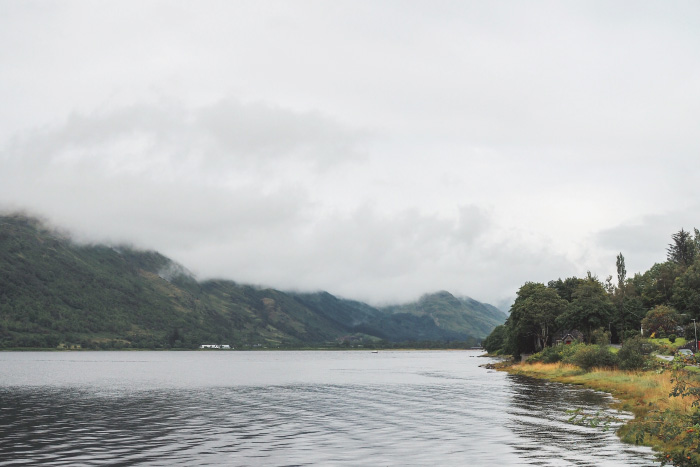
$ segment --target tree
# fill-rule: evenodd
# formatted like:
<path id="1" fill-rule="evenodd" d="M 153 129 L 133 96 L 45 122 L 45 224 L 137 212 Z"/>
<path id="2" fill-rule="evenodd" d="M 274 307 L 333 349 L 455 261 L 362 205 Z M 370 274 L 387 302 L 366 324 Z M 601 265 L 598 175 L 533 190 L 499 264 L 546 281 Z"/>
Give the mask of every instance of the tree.
<path id="1" fill-rule="evenodd" d="M 563 280 L 560 278 L 555 281 L 548 281 L 548 287 L 556 290 L 560 297 L 564 299 L 568 302 L 571 302 L 573 299 L 573 293 L 576 289 L 584 280 L 576 277 L 570 277 Z"/>
<path id="2" fill-rule="evenodd" d="M 677 312 L 673 309 L 664 305 L 660 305 L 648 311 L 642 322 L 642 326 L 646 335 L 650 335 L 654 333 L 664 332 L 667 334 L 674 333 L 676 329 L 679 319 Z"/>
<path id="3" fill-rule="evenodd" d="M 647 271 L 643 274 L 636 274 L 632 280 L 636 294 L 640 296 L 646 309 L 650 309 L 657 305 L 664 305 L 670 303 L 672 297 L 674 281 L 681 274 L 681 269 L 676 263 L 668 262 L 655 264 Z"/>
<path id="4" fill-rule="evenodd" d="M 624 336 L 626 330 L 625 309 L 625 297 L 626 275 L 626 270 L 624 257 L 621 252 L 620 252 L 616 259 L 616 263 L 618 283 L 614 296 L 618 311 L 618 317 L 620 321 L 620 327 L 621 329 L 620 336 Z"/>
<path id="5" fill-rule="evenodd" d="M 626 272 L 624 256 L 620 252 L 616 259 L 616 263 L 618 282 L 618 289 L 622 289 L 625 283 L 626 277 Z"/>
<path id="6" fill-rule="evenodd" d="M 624 313 L 626 321 L 627 329 L 622 335 L 622 339 L 632 336 L 636 336 L 640 334 L 641 322 L 649 308 L 645 308 L 641 298 L 633 293 L 634 290 L 631 284 L 627 284 L 624 305 Z"/>
<path id="7" fill-rule="evenodd" d="M 555 329 L 555 324 L 557 317 L 566 310 L 567 302 L 559 296 L 555 290 L 547 287 L 543 284 L 528 282 L 520 288 L 506 324 L 508 335 L 506 346 L 507 351 L 515 355 L 537 351 L 551 344 L 551 335 Z"/>
<path id="8" fill-rule="evenodd" d="M 485 350 L 490 353 L 493 353 L 503 348 L 506 335 L 506 329 L 505 325 L 500 325 L 495 327 L 491 333 L 483 340 L 482 345 Z"/>
<path id="9" fill-rule="evenodd" d="M 597 278 L 589 272 L 587 277 L 575 290 L 572 295 L 572 302 L 567 306 L 566 311 L 557 319 L 557 324 L 563 327 L 571 329 L 577 329 L 585 333 L 587 341 L 590 341 L 593 330 L 600 327 L 608 327 L 611 319 L 613 307 L 611 300 L 604 287 Z"/>
<path id="10" fill-rule="evenodd" d="M 700 262 L 697 262 L 688 268 L 674 281 L 671 302 L 676 309 L 683 313 L 685 313 L 690 317 L 700 319 Z"/>
<path id="11" fill-rule="evenodd" d="M 693 263 L 697 253 L 696 248 L 696 243 L 698 240 L 698 230 L 695 228 L 696 237 L 692 238 L 690 233 L 681 229 L 680 231 L 672 235 L 673 243 L 671 243 L 667 249 L 667 260 L 683 267 L 687 267 Z"/>

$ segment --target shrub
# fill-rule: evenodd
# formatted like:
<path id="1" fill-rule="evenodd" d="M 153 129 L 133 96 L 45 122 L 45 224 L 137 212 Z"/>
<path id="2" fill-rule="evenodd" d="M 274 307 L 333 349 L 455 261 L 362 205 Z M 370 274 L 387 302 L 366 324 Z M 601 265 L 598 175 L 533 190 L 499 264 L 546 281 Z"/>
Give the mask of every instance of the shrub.
<path id="1" fill-rule="evenodd" d="M 638 370 L 643 368 L 647 359 L 645 355 L 645 340 L 639 337 L 636 337 L 631 339 L 627 339 L 623 344 L 617 355 L 619 368 L 623 370 Z"/>
<path id="2" fill-rule="evenodd" d="M 550 347 L 546 347 L 541 351 L 531 356 L 527 359 L 527 363 L 554 363 L 562 361 L 569 363 L 572 356 L 581 348 L 586 347 L 586 344 L 578 343 L 563 345 L 558 345 Z"/>
<path id="3" fill-rule="evenodd" d="M 670 342 L 671 343 L 675 343 L 677 337 L 676 334 L 670 334 L 668 337 L 668 339 Z"/>
<path id="4" fill-rule="evenodd" d="M 555 363 L 561 361 L 562 357 L 561 346 L 554 347 L 546 347 L 541 351 L 533 355 L 527 359 L 527 363 Z"/>
<path id="5" fill-rule="evenodd" d="M 571 359 L 579 350 L 588 346 L 583 343 L 574 343 L 576 344 L 562 345 L 561 348 L 562 361 L 567 363 L 571 363 Z"/>
<path id="6" fill-rule="evenodd" d="M 607 347 L 593 344 L 595 345 L 588 345 L 578 346 L 574 353 L 563 360 L 567 363 L 573 364 L 587 371 L 597 367 L 605 367 L 609 368 L 616 367 L 618 362 L 617 356 L 609 351 Z"/>
<path id="7" fill-rule="evenodd" d="M 592 332 L 591 337 L 591 342 L 595 344 L 602 345 L 609 345 L 610 343 L 611 333 L 603 328 L 598 328 Z"/>

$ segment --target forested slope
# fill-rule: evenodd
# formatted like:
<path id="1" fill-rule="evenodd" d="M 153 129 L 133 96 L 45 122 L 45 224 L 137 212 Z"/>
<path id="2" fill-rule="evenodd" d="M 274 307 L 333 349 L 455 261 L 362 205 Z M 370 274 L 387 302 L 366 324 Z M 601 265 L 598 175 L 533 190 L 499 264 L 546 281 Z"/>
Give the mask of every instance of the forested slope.
<path id="1" fill-rule="evenodd" d="M 445 291 L 425 295 L 416 302 L 387 308 L 386 310 L 392 313 L 406 313 L 421 317 L 428 317 L 444 330 L 467 334 L 478 337 L 485 337 L 497 326 L 505 322 L 507 315 L 495 307 L 477 301 L 468 297 L 458 298 Z"/>
<path id="2" fill-rule="evenodd" d="M 324 292 L 301 294 L 253 287 L 223 280 L 198 281 L 182 267 L 157 252 L 102 245 L 77 245 L 64 235 L 46 228 L 37 220 L 22 215 L 0 216 L 0 347 L 6 347 L 173 348 L 197 346 L 202 343 L 225 343 L 240 347 L 265 346 L 269 347 L 389 341 L 393 342 L 426 340 L 472 342 L 484 334 L 485 320 L 468 310 L 444 312 L 437 303 L 431 309 L 432 315 L 389 309 L 379 309 L 360 302 L 341 299 Z M 442 316 L 462 315 L 451 321 Z M 477 302 L 473 307 L 491 307 Z"/>

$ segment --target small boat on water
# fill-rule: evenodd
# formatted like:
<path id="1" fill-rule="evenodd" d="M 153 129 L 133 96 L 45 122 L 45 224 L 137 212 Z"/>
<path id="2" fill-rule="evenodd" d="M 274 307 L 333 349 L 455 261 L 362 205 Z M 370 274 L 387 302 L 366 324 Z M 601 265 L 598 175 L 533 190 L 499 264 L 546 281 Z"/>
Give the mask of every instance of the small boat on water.
<path id="1" fill-rule="evenodd" d="M 377 350 L 373 350 L 373 351 L 371 352 L 375 354 L 379 352 Z"/>

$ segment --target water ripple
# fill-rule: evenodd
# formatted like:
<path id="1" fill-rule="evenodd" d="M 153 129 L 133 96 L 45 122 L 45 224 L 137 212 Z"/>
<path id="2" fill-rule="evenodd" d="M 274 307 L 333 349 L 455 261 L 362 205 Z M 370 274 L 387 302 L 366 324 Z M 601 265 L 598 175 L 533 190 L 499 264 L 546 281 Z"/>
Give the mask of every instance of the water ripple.
<path id="1" fill-rule="evenodd" d="M 108 377 L 82 381 L 80 387 L 68 384 L 0 385 L 0 466 L 29 465 L 231 465 L 240 466 L 473 465 L 477 466 L 506 465 L 578 466 L 655 465 L 649 450 L 622 445 L 613 433 L 566 423 L 566 409 L 601 410 L 609 401 L 609 395 L 483 370 L 464 352 L 420 352 L 392 353 L 383 360 L 352 352 L 328 355 L 319 352 L 302 354 L 310 382 L 287 376 L 257 375 L 268 383 L 240 386 L 240 371 L 235 382 L 223 380 L 219 385 L 202 384 L 199 378 L 165 384 L 160 377 L 150 382 L 130 376 L 113 386 L 114 364 L 124 365 L 125 359 L 106 362 L 102 370 Z M 251 368 L 249 360 L 226 362 L 218 354 L 200 353 L 181 363 L 180 374 L 189 374 L 196 362 L 200 378 L 203 364 L 216 374 Z M 295 353 L 239 354 L 234 358 L 250 358 L 265 371 L 266 358 L 275 359 L 274 370 L 278 371 L 280 358 L 287 367 L 295 365 Z M 127 363 L 135 365 L 171 356 L 143 353 L 144 357 Z M 315 358 L 323 371 L 314 372 L 309 360 Z M 77 365 L 76 361 L 56 363 L 55 374 L 62 365 Z M 91 354 L 91 366 L 102 354 Z"/>

